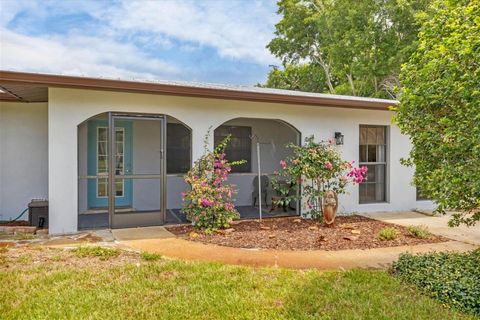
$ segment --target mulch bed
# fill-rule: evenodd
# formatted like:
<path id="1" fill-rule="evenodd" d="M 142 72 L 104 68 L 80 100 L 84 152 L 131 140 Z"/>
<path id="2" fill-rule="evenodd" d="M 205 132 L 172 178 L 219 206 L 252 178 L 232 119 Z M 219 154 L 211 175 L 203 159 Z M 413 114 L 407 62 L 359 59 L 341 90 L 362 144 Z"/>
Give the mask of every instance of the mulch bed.
<path id="1" fill-rule="evenodd" d="M 169 231 L 178 236 L 193 241 L 213 244 L 230 247 L 247 248 L 289 250 L 330 250 L 363 249 L 432 243 L 448 241 L 449 239 L 434 235 L 427 239 L 420 239 L 410 236 L 405 227 L 367 218 L 362 216 L 352 215 L 354 216 L 340 216 L 336 218 L 335 227 L 329 227 L 325 225 L 311 220 L 294 217 L 274 218 L 264 219 L 261 224 L 258 220 L 251 220 L 235 221 L 229 230 L 221 230 L 213 234 L 207 235 L 189 225 L 166 227 Z M 399 236 L 394 240 L 382 241 L 377 238 L 379 231 L 385 227 L 393 227 L 399 231 Z"/>
<path id="2" fill-rule="evenodd" d="M 30 226 L 30 222 L 25 220 L 20 220 L 16 221 L 0 221 L 0 226 Z"/>

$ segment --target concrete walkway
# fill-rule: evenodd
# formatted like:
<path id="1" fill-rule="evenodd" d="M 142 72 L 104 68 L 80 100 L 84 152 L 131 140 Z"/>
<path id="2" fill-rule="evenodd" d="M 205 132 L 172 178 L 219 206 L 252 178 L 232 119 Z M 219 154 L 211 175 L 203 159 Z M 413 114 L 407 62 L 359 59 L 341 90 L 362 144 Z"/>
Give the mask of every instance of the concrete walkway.
<path id="1" fill-rule="evenodd" d="M 435 234 L 447 237 L 447 238 L 475 245 L 480 246 L 480 223 L 472 227 L 468 227 L 463 225 L 458 227 L 449 227 L 448 222 L 451 216 L 449 215 L 439 215 L 431 216 L 415 212 L 379 212 L 375 213 L 366 213 L 361 215 L 386 222 L 404 226 L 417 225 L 422 225 L 427 226 L 430 231 Z"/>
<path id="2" fill-rule="evenodd" d="M 461 241 L 452 240 L 447 242 L 410 246 L 405 246 L 384 248 L 331 251 L 320 250 L 304 251 L 295 251 L 246 249 L 226 247 L 190 241 L 176 237 L 164 228 L 160 227 L 142 228 L 116 230 L 111 231 L 119 244 L 138 250 L 158 253 L 166 257 L 199 261 L 210 261 L 239 265 L 270 267 L 282 267 L 298 269 L 316 268 L 323 270 L 338 270 L 356 268 L 386 268 L 403 252 L 418 253 L 423 253 L 435 251 L 450 251 L 463 252 L 475 249 L 478 245 Z M 410 224 L 411 216 L 405 215 L 403 222 Z M 426 224 L 423 220 L 419 220 L 422 224 Z M 436 233 L 431 227 L 432 232 Z"/>

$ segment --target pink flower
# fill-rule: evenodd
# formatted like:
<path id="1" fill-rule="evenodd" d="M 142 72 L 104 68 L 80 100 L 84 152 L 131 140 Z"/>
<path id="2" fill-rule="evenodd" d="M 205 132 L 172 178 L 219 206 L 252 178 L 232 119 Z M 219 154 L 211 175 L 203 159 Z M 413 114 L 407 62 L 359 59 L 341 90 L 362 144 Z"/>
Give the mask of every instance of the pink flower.
<path id="1" fill-rule="evenodd" d="M 308 208 L 310 209 L 314 208 L 313 207 L 312 203 L 308 201 L 307 204 Z"/>
<path id="2" fill-rule="evenodd" d="M 326 161 L 324 165 L 325 168 L 329 170 L 332 170 L 333 166 L 331 162 L 330 161 Z"/>
<path id="3" fill-rule="evenodd" d="M 285 160 L 281 160 L 280 163 L 280 164 L 282 168 L 282 169 L 286 169 L 287 168 L 287 164 Z"/>
<path id="4" fill-rule="evenodd" d="M 328 142 L 331 146 L 333 144 L 333 140 L 330 138 L 329 140 L 328 138 Z"/>
<path id="5" fill-rule="evenodd" d="M 211 206 L 215 203 L 214 202 L 207 199 L 202 199 L 201 201 L 201 205 L 205 207 Z"/>
<path id="6" fill-rule="evenodd" d="M 349 177 L 351 177 L 354 184 L 357 183 L 361 183 L 367 177 L 365 177 L 368 170 L 369 169 L 365 166 L 360 167 L 362 168 L 352 168 L 350 172 L 346 175 Z"/>

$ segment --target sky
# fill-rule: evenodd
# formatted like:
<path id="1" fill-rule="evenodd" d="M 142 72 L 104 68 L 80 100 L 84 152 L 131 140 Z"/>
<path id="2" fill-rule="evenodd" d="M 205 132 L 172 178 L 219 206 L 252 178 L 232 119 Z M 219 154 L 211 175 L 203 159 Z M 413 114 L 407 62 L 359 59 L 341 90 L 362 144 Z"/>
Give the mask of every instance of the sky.
<path id="1" fill-rule="evenodd" d="M 0 0 L 0 69 L 8 70 L 129 79 L 153 79 L 190 81 L 244 85 L 253 85 L 264 82 L 271 65 L 280 65 L 279 60 L 272 56 L 265 47 L 273 37 L 274 27 L 281 17 L 276 14 L 276 0 L 158 0 L 154 1 L 144 0 L 83 1 L 77 0 Z"/>

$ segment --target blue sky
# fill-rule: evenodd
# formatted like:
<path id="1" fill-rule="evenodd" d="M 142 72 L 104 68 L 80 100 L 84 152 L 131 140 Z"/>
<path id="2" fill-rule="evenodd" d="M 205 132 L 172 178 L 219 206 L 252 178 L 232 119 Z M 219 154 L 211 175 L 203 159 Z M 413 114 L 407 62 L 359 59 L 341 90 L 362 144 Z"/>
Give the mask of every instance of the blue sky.
<path id="1" fill-rule="evenodd" d="M 258 1 L 254 0 L 159 0 L 155 1 L 139 0 L 91 1 L 69 0 L 0 0 L 0 69 L 120 78 L 166 79 L 248 85 L 264 82 L 270 66 L 281 64 L 264 46 L 272 39 L 275 24 L 280 18 L 276 13 L 275 0 Z"/>

